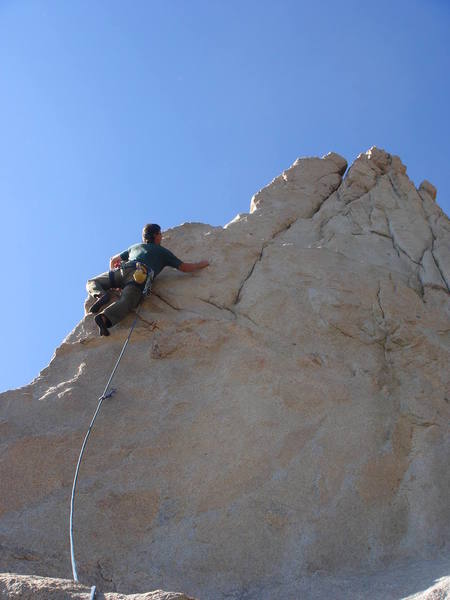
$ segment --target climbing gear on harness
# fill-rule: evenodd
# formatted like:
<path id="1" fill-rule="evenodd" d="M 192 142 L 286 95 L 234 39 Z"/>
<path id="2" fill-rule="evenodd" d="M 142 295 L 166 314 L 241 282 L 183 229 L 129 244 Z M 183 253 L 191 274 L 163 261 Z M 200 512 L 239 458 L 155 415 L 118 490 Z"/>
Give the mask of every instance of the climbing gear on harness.
<path id="1" fill-rule="evenodd" d="M 94 314 L 98 312 L 102 306 L 103 306 L 108 303 L 112 295 L 108 292 L 106 292 L 98 298 L 94 304 L 90 307 L 89 312 Z"/>
<path id="2" fill-rule="evenodd" d="M 95 316 L 94 320 L 99 329 L 99 332 L 101 336 L 108 336 L 111 334 L 108 330 L 108 328 L 112 326 L 112 324 L 108 318 L 104 314 L 100 314 Z"/>
<path id="3" fill-rule="evenodd" d="M 151 268 L 147 273 L 145 284 L 144 288 L 142 292 L 144 297 L 148 296 L 151 292 L 152 284 L 154 277 L 154 272 Z"/>
<path id="4" fill-rule="evenodd" d="M 70 540 L 71 562 L 74 581 L 79 582 L 75 559 L 74 546 L 74 511 L 76 487 L 80 467 L 89 436 L 102 404 L 104 400 L 112 396 L 116 390 L 112 389 L 108 391 L 121 360 L 132 334 L 139 317 L 141 304 L 136 309 L 135 317 L 131 326 L 127 337 L 122 347 L 121 351 L 102 394 L 98 400 L 98 404 L 84 439 L 80 452 L 76 468 L 73 482 L 70 506 L 69 533 Z M 149 271 L 144 289 L 144 292 L 150 293 L 151 285 L 154 273 L 151 269 Z M 90 600 L 94 600 L 96 591 L 95 585 L 91 587 L 91 596 Z M 97 317 L 103 316 L 98 314 L 95 318 L 97 323 Z M 157 328 L 155 323 L 153 329 Z"/>
<path id="5" fill-rule="evenodd" d="M 133 274 L 133 278 L 136 283 L 141 284 L 145 283 L 147 279 L 147 268 L 143 263 L 137 262 L 136 265 L 136 269 Z"/>
<path id="6" fill-rule="evenodd" d="M 137 261 L 129 261 L 121 264 L 120 270 L 134 269 L 133 276 L 133 281 L 130 281 L 127 285 L 135 285 L 143 289 L 141 286 L 146 285 L 150 278 L 150 284 L 154 277 L 154 271 L 146 266 L 144 263 Z M 113 283 L 111 279 L 111 273 L 115 273 L 112 271 L 110 271 L 110 281 L 112 282 L 112 286 L 114 287 Z"/>

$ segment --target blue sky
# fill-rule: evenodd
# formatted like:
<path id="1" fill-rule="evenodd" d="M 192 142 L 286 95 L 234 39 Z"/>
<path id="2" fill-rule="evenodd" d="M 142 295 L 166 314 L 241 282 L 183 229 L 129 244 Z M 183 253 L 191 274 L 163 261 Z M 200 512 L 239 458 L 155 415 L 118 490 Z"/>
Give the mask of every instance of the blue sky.
<path id="1" fill-rule="evenodd" d="M 222 225 L 248 209 L 251 196 L 298 157 L 338 152 L 350 161 L 374 144 L 401 156 L 415 185 L 427 178 L 438 187 L 438 203 L 449 214 L 450 64 L 450 3 L 446 0 L 355 2 L 266 0 L 179 0 L 89 1 L 0 0 L 0 199 L 2 210 L 3 274 L 0 391 L 29 383 L 48 363 L 55 348 L 82 317 L 86 278 L 106 270 L 109 257 L 138 240 L 144 223 L 157 221 L 165 229 L 190 220 Z"/>

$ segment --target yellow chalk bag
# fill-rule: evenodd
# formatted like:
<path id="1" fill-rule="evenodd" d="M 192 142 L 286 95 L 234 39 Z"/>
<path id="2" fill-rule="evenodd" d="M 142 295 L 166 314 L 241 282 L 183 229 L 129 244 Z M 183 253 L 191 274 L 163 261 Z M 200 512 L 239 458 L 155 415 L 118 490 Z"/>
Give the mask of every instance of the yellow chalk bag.
<path id="1" fill-rule="evenodd" d="M 147 278 L 147 268 L 144 264 L 137 262 L 136 265 L 136 269 L 133 274 L 133 278 L 136 283 L 141 284 L 145 283 Z"/>

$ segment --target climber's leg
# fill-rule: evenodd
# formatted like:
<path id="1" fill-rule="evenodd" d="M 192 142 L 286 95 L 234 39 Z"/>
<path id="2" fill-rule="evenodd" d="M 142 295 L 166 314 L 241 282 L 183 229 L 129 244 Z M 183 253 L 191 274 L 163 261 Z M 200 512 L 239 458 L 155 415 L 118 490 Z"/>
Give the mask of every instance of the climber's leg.
<path id="1" fill-rule="evenodd" d="M 120 298 L 105 309 L 101 314 L 106 316 L 112 327 L 119 322 L 132 310 L 137 307 L 142 296 L 142 292 L 140 288 L 132 284 L 126 285 L 122 291 Z"/>
<path id="2" fill-rule="evenodd" d="M 105 272 L 87 281 L 86 287 L 88 294 L 94 297 L 98 298 L 104 294 L 108 290 L 112 287 L 111 282 L 109 275 L 109 272 Z"/>

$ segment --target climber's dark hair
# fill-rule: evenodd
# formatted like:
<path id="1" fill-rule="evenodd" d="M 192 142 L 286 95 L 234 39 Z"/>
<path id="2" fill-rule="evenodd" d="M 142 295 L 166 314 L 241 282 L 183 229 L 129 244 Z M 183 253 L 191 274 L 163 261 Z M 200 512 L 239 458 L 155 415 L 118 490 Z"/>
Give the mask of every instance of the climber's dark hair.
<path id="1" fill-rule="evenodd" d="M 161 227 L 157 224 L 148 224 L 144 226 L 142 233 L 142 239 L 144 243 L 153 243 L 156 235 L 158 235 L 161 231 Z"/>

